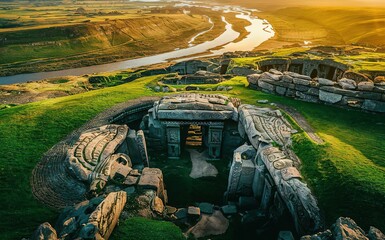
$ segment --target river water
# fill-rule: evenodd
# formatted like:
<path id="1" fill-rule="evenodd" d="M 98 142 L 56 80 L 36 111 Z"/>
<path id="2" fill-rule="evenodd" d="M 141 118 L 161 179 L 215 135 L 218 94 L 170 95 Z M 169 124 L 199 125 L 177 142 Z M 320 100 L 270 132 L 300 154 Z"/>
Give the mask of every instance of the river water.
<path id="1" fill-rule="evenodd" d="M 171 59 L 181 61 L 197 58 L 197 56 L 190 56 L 202 53 L 205 53 L 198 57 L 202 57 L 220 55 L 226 52 L 241 51 L 250 51 L 265 41 L 275 35 L 272 26 L 265 20 L 256 18 L 250 15 L 252 10 L 236 7 L 225 6 L 223 7 L 217 7 L 213 10 L 232 12 L 238 13 L 235 17 L 249 21 L 251 25 L 245 28 L 249 33 L 245 38 L 238 42 L 232 42 L 240 36 L 240 34 L 232 29 L 232 26 L 223 15 L 221 20 L 226 24 L 225 31 L 218 37 L 210 41 L 195 45 L 191 44 L 188 48 L 174 50 L 174 51 L 164 53 L 151 56 L 128 60 L 105 64 L 77 68 L 55 71 L 21 74 L 10 76 L 0 77 L 0 84 L 8 84 L 21 83 L 29 81 L 34 81 L 49 78 L 60 77 L 72 75 L 72 76 L 120 70 L 139 67 L 166 62 Z M 209 50 L 217 47 L 221 46 L 218 50 Z M 198 33 L 194 38 L 203 33 Z M 208 6 L 199 6 L 203 8 Z"/>

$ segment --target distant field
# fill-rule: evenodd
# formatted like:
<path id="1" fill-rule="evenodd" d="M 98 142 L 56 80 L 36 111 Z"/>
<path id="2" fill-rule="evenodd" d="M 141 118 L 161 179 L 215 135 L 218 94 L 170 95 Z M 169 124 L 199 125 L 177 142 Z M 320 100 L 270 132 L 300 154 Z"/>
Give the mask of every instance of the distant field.
<path id="1" fill-rule="evenodd" d="M 34 3 L 17 1 L 2 4 L 0 8 L 0 75 L 8 75 L 25 72 L 36 72 L 92 65 L 155 54 L 187 46 L 190 39 L 197 34 L 212 27 L 206 16 L 210 17 L 215 25 L 215 30 L 197 40 L 204 41 L 217 37 L 224 31 L 224 24 L 217 12 L 206 9 L 196 9 L 191 13 L 184 14 L 181 9 L 170 8 L 170 10 L 154 11 L 155 7 L 164 6 L 164 2 L 151 4 L 151 10 L 147 3 L 112 1 L 84 1 L 72 3 L 62 3 L 52 6 L 45 1 L 43 6 L 40 2 Z"/>
<path id="2" fill-rule="evenodd" d="M 258 13 L 258 16 L 265 18 L 272 24 L 276 32 L 276 36 L 270 40 L 261 45 L 258 49 L 268 49 L 286 46 L 296 44 L 305 45 L 303 41 L 310 41 L 310 45 L 349 45 L 353 44 L 357 45 L 373 47 L 385 47 L 385 8 L 330 7 L 291 7 L 277 10 Z"/>

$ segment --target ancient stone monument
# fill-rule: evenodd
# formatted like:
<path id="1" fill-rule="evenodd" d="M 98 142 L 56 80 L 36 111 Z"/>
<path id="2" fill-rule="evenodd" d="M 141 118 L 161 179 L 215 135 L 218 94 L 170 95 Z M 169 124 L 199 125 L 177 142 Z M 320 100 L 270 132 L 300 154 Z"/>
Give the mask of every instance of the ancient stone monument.
<path id="1" fill-rule="evenodd" d="M 337 234 L 343 234 L 346 225 L 355 230 L 355 234 L 366 236 L 362 230 L 348 219 L 340 219 L 333 229 L 333 234 L 329 229 L 325 231 L 316 200 L 303 180 L 299 171 L 300 161 L 291 149 L 291 134 L 296 132 L 279 111 L 240 103 L 240 99 L 234 99 L 215 94 L 178 94 L 161 98 L 141 99 L 123 104 L 102 114 L 53 148 L 36 167 L 33 173 L 32 183 L 35 196 L 49 206 L 64 209 L 54 228 L 48 223 L 43 223 L 34 233 L 32 239 L 108 239 L 119 221 L 135 216 L 167 220 L 188 226 L 187 232 L 199 237 L 224 233 L 229 225 L 228 217 L 239 214 L 242 224 L 247 225 L 253 223 L 251 231 L 260 233 L 273 226 L 283 218 L 294 225 L 293 234 L 285 229 L 278 236 L 300 236 L 309 234 L 302 239 L 339 239 Z M 205 202 L 179 209 L 167 205 L 168 197 L 161 168 L 150 168 L 148 149 L 156 152 L 152 159 L 156 159 L 162 152 L 172 159 L 178 159 L 187 144 L 207 149 L 210 160 L 217 160 L 228 154 L 233 155 L 223 206 L 218 206 Z M 370 229 L 368 236 L 383 236 L 378 229 Z"/>

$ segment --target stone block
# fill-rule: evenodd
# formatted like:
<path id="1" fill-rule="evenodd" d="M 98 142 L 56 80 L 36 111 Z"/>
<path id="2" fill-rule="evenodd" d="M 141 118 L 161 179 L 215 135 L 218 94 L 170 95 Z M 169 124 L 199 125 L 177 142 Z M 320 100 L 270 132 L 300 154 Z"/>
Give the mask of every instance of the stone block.
<path id="1" fill-rule="evenodd" d="M 299 78 L 293 78 L 293 83 L 296 84 L 301 85 L 308 86 L 310 85 L 310 81 L 308 80 L 303 79 Z"/>
<path id="2" fill-rule="evenodd" d="M 357 88 L 357 84 L 354 80 L 345 78 L 341 78 L 343 79 L 338 80 L 338 83 L 343 89 L 348 90 L 353 90 Z"/>
<path id="3" fill-rule="evenodd" d="M 341 101 L 342 99 L 342 95 L 329 92 L 328 92 L 321 90 L 319 94 L 319 98 L 320 100 L 328 103 L 332 103 L 333 104 Z"/>
<path id="4" fill-rule="evenodd" d="M 187 213 L 189 217 L 199 217 L 201 213 L 200 209 L 199 207 L 189 206 L 187 210 Z"/>
<path id="5" fill-rule="evenodd" d="M 294 78 L 298 78 L 306 80 L 309 80 L 310 82 L 311 78 L 311 77 L 304 75 L 292 72 L 289 72 L 287 71 L 282 74 L 287 75 Z"/>
<path id="6" fill-rule="evenodd" d="M 358 83 L 357 88 L 358 90 L 363 91 L 373 91 L 374 87 L 374 83 L 369 81 L 367 82 L 362 82 Z"/>
<path id="7" fill-rule="evenodd" d="M 299 85 L 295 85 L 295 90 L 303 92 L 307 92 L 310 88 L 309 86 Z"/>
<path id="8" fill-rule="evenodd" d="M 309 95 L 301 92 L 299 91 L 297 91 L 295 92 L 296 96 L 297 97 L 302 100 L 308 102 L 312 102 L 314 103 L 319 102 L 318 96 Z"/>
<path id="9" fill-rule="evenodd" d="M 230 215 L 237 214 L 238 210 L 237 212 L 237 208 L 236 205 L 225 205 L 221 207 L 221 210 L 224 215 Z"/>
<path id="10" fill-rule="evenodd" d="M 292 77 L 288 75 L 283 75 L 282 80 L 282 82 L 289 83 L 293 83 L 293 77 Z"/>
<path id="11" fill-rule="evenodd" d="M 260 79 L 270 79 L 276 81 L 280 81 L 282 77 L 282 75 L 278 75 L 267 72 L 265 72 L 261 74 Z"/>
<path id="12" fill-rule="evenodd" d="M 354 97 L 366 99 L 377 100 L 381 100 L 382 95 L 380 94 L 382 93 L 372 92 L 359 91 L 347 90 L 338 88 L 327 86 L 322 86 L 324 87 L 320 87 L 320 89 L 325 91 L 334 93 L 339 94 L 350 97 Z"/>
<path id="13" fill-rule="evenodd" d="M 334 86 L 335 82 L 331 80 L 323 78 L 318 78 L 318 83 L 323 86 Z"/>
<path id="14" fill-rule="evenodd" d="M 156 168 L 144 168 L 141 176 L 138 183 L 138 187 L 140 187 L 143 189 L 151 189 L 157 191 L 163 189 L 163 176 L 161 170 Z"/>
<path id="15" fill-rule="evenodd" d="M 310 88 L 306 93 L 310 95 L 317 96 L 318 98 L 319 94 L 319 89 L 317 88 Z"/>
<path id="16" fill-rule="evenodd" d="M 385 111 L 385 102 L 383 102 L 372 100 L 364 100 L 364 102 L 362 106 L 363 109 L 370 111 L 379 112 L 384 113 Z"/>
<path id="17" fill-rule="evenodd" d="M 214 211 L 214 205 L 210 203 L 202 202 L 204 203 L 199 203 L 198 207 L 199 207 L 201 213 L 212 214 Z"/>
<path id="18" fill-rule="evenodd" d="M 268 83 L 263 80 L 265 79 L 259 79 L 258 82 L 258 86 L 261 88 L 270 92 L 274 92 L 274 87 L 275 89 L 274 85 Z"/>
<path id="19" fill-rule="evenodd" d="M 187 218 L 187 208 L 182 208 L 178 209 L 175 213 L 176 214 L 174 214 L 177 219 L 182 219 Z"/>
<path id="20" fill-rule="evenodd" d="M 276 89 L 277 94 L 281 95 L 285 95 L 286 94 L 286 90 L 288 90 L 284 87 L 277 86 Z"/>
<path id="21" fill-rule="evenodd" d="M 333 235 L 336 240 L 355 239 L 363 240 L 367 240 L 369 239 L 365 236 L 365 232 L 352 220 L 353 219 L 340 217 L 333 226 L 332 229 Z"/>
<path id="22" fill-rule="evenodd" d="M 261 74 L 252 74 L 247 76 L 247 81 L 251 84 L 255 84 L 255 86 L 258 82 L 259 77 L 260 79 Z"/>

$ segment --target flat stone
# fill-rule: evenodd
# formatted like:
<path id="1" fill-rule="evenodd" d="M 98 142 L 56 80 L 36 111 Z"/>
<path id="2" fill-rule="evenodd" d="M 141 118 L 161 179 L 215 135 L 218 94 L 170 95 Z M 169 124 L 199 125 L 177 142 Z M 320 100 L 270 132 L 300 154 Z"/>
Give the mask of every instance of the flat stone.
<path id="1" fill-rule="evenodd" d="M 311 78 L 310 76 L 302 75 L 297 73 L 285 71 L 285 72 L 282 73 L 285 75 L 286 75 L 290 76 L 294 78 L 300 78 L 305 80 L 309 80 L 310 82 Z"/>
<path id="2" fill-rule="evenodd" d="M 374 83 L 372 82 L 367 81 L 369 82 L 362 82 L 358 83 L 357 88 L 358 90 L 365 91 L 372 91 L 374 88 Z"/>
<path id="3" fill-rule="evenodd" d="M 317 88 L 310 88 L 306 93 L 310 95 L 317 96 L 319 96 L 319 89 Z"/>
<path id="4" fill-rule="evenodd" d="M 252 74 L 247 76 L 247 80 L 250 84 L 254 84 L 256 85 L 258 81 L 259 77 L 260 79 L 261 74 Z"/>
<path id="5" fill-rule="evenodd" d="M 163 178 L 161 170 L 156 168 L 144 168 L 142 172 L 142 176 L 140 178 L 138 183 L 138 187 L 140 187 L 144 189 L 151 189 L 157 191 L 163 187 L 159 185 L 161 184 Z"/>
<path id="6" fill-rule="evenodd" d="M 213 204 L 204 202 L 205 203 L 200 203 L 198 206 L 200 210 L 201 213 L 212 214 L 214 211 L 214 206 Z"/>
<path id="7" fill-rule="evenodd" d="M 315 102 L 313 103 L 319 102 L 318 96 L 315 96 L 303 93 L 299 91 L 296 91 L 295 94 L 295 96 L 304 101 L 309 102 Z"/>
<path id="8" fill-rule="evenodd" d="M 354 80 L 345 78 L 341 78 L 343 79 L 338 80 L 338 83 L 343 89 L 348 90 L 352 90 L 356 89 L 357 85 L 357 84 Z"/>
<path id="9" fill-rule="evenodd" d="M 369 111 L 380 112 L 385 112 L 385 102 L 383 102 L 372 100 L 364 100 L 364 102 L 362 106 L 362 108 Z"/>
<path id="10" fill-rule="evenodd" d="M 263 89 L 267 90 L 271 92 L 274 92 L 274 85 L 268 83 L 263 80 L 265 79 L 260 78 L 258 81 L 258 86 Z"/>
<path id="11" fill-rule="evenodd" d="M 382 95 L 380 94 L 382 93 L 371 92 L 359 91 L 347 90 L 333 87 L 327 86 L 322 86 L 324 87 L 320 87 L 320 89 L 325 91 L 343 95 L 351 97 L 356 97 L 366 99 L 377 100 L 381 100 Z"/>
<path id="12" fill-rule="evenodd" d="M 189 216 L 200 216 L 201 212 L 200 213 L 200 209 L 199 207 L 189 206 L 187 212 Z"/>
<path id="13" fill-rule="evenodd" d="M 288 83 L 293 83 L 293 77 L 292 77 L 288 75 L 283 75 L 282 80 L 280 81 Z"/>
<path id="14" fill-rule="evenodd" d="M 237 208 L 236 205 L 225 205 L 221 207 L 221 212 L 222 210 L 223 214 L 228 215 L 237 214 L 238 210 L 237 212 Z"/>
<path id="15" fill-rule="evenodd" d="M 321 90 L 320 89 L 319 98 L 320 100 L 329 103 L 333 103 L 333 104 L 338 102 L 341 101 L 342 97 L 342 95 L 328 92 Z"/>
<path id="16" fill-rule="evenodd" d="M 262 104 L 266 104 L 270 101 L 268 100 L 259 100 L 257 102 Z"/>
<path id="17" fill-rule="evenodd" d="M 306 92 L 311 88 L 309 86 L 301 85 L 295 85 L 295 88 L 297 91 Z"/>
<path id="18" fill-rule="evenodd" d="M 296 84 L 307 86 L 311 85 L 310 84 L 310 81 L 308 80 L 303 79 L 299 78 L 293 78 L 293 83 Z"/>
<path id="19" fill-rule="evenodd" d="M 269 73 L 277 75 L 283 75 L 283 73 L 275 69 L 271 69 L 270 68 Z"/>
<path id="20" fill-rule="evenodd" d="M 282 77 L 282 75 L 279 75 L 273 74 L 269 72 L 265 72 L 261 74 L 260 79 L 270 79 L 276 81 L 280 81 Z"/>
<path id="21" fill-rule="evenodd" d="M 276 92 L 280 95 L 285 95 L 286 94 L 286 90 L 288 90 L 284 87 L 277 86 L 276 88 Z"/>
<path id="22" fill-rule="evenodd" d="M 187 209 L 185 208 L 181 208 L 179 209 L 174 213 L 176 214 L 174 214 L 177 219 L 182 219 L 187 218 Z"/>
<path id="23" fill-rule="evenodd" d="M 319 84 L 323 86 L 334 86 L 335 82 L 331 80 L 323 78 L 319 78 L 317 79 Z"/>

